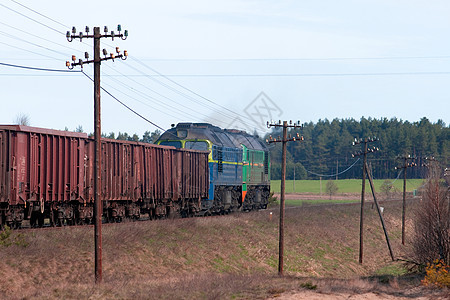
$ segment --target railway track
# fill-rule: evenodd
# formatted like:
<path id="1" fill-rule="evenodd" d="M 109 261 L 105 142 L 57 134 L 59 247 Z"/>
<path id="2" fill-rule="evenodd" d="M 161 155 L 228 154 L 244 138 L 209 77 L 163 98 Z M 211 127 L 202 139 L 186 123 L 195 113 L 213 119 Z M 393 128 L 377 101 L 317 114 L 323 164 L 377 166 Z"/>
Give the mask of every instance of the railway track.
<path id="1" fill-rule="evenodd" d="M 51 226 L 49 219 L 46 219 L 43 227 L 31 227 L 28 221 L 24 221 L 22 227 L 14 230 L 27 231 L 54 230 L 61 230 L 67 228 L 79 228 L 94 227 L 94 224 L 72 225 L 65 224 L 62 226 Z M 297 206 L 286 206 L 285 209 L 290 210 L 298 209 L 308 207 L 316 207 L 339 206 L 349 206 L 360 205 L 360 202 L 350 202 L 346 203 L 332 203 L 304 204 Z M 125 219 L 120 222 L 106 222 L 104 219 L 102 222 L 102 226 L 109 226 L 118 225 L 122 223 L 139 222 L 166 220 L 171 218 L 152 219 L 147 215 L 143 215 L 138 219 Z M 260 209 L 249 212 L 260 212 L 264 211 L 273 212 L 278 212 L 280 207 L 272 207 L 265 209 Z M 219 217 L 223 215 L 219 214 L 215 215 L 209 214 L 196 215 L 196 217 Z M 402 201 L 401 197 L 400 199 L 395 199 L 381 200 L 381 204 L 387 202 L 398 202 Z M 411 197 L 406 199 L 408 202 L 415 201 L 420 201 L 422 198 L 415 197 Z M 368 204 L 374 204 L 373 200 L 370 200 L 365 202 Z M 173 218 L 182 218 L 178 216 Z"/>

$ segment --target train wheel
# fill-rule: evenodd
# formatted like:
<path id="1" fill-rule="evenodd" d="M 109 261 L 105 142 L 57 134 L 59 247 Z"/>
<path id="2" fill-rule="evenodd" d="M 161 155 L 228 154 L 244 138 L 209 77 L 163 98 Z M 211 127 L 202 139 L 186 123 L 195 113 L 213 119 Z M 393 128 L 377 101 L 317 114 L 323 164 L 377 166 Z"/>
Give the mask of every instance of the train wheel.
<path id="1" fill-rule="evenodd" d="M 41 229 L 44 225 L 44 222 L 45 220 L 43 212 L 42 214 L 41 212 L 38 216 L 38 225 Z"/>
<path id="2" fill-rule="evenodd" d="M 32 212 L 30 218 L 30 227 L 32 228 L 36 227 L 36 225 L 37 217 L 35 212 Z"/>

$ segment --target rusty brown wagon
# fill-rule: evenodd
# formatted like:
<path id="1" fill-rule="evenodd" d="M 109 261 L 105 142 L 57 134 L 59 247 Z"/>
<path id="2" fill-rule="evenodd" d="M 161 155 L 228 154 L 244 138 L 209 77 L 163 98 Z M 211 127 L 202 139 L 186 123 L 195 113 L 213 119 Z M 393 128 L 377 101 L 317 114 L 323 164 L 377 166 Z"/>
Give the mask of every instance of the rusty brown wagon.
<path id="1" fill-rule="evenodd" d="M 29 220 L 32 226 L 42 226 L 46 217 L 54 225 L 90 223 L 93 216 L 93 168 L 94 140 L 90 138 L 86 134 L 16 125 L 0 125 L 0 224 L 19 228 L 24 220 Z M 188 150 L 137 142 L 102 139 L 101 192 L 104 220 L 112 222 L 126 218 L 137 219 L 143 214 L 148 214 L 150 218 L 165 217 L 176 214 L 187 216 L 197 213 L 201 208 L 201 200 L 208 197 L 209 176 L 208 163 L 208 152 Z"/>

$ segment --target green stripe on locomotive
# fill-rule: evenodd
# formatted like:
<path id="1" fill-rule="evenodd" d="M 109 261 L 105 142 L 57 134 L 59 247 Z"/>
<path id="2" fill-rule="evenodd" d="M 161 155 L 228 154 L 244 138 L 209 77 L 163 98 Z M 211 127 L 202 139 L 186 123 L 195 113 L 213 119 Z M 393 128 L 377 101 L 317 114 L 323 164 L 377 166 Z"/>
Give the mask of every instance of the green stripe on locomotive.
<path id="1" fill-rule="evenodd" d="M 269 155 L 268 151 L 265 151 L 249 149 L 244 145 L 242 145 L 243 149 L 243 190 L 246 191 L 248 185 L 269 185 L 270 171 L 270 162 Z"/>

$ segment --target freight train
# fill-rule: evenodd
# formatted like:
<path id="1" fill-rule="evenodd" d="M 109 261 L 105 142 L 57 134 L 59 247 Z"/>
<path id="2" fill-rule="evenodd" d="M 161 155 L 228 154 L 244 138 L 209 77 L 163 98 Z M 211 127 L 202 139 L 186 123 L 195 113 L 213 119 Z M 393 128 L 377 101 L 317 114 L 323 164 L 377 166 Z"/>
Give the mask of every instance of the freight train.
<path id="1" fill-rule="evenodd" d="M 260 142 L 257 149 L 250 146 L 257 141 L 245 134 L 230 130 L 229 135 L 233 135 L 235 142 L 241 141 L 240 146 L 224 147 L 215 140 L 204 140 L 209 146 L 205 148 L 185 139 L 177 139 L 183 146 L 177 147 L 166 145 L 161 138 L 160 145 L 109 139 L 101 139 L 101 178 L 100 195 L 103 205 L 103 221 L 116 222 L 125 219 L 137 219 L 146 213 L 151 219 L 179 215 L 184 217 L 224 212 L 240 209 L 249 209 L 266 207 L 269 189 L 268 180 L 269 169 L 268 158 Z M 0 125 L 0 226 L 21 227 L 24 220 L 28 220 L 31 226 L 43 226 L 45 218 L 49 220 L 51 225 L 66 225 L 91 223 L 94 211 L 94 190 L 93 186 L 94 158 L 94 140 L 86 134 L 16 125 Z M 254 180 L 259 169 L 264 175 L 264 185 Z M 231 166 L 235 166 L 235 177 L 231 176 Z M 256 160 L 262 155 L 266 162 Z M 167 136 L 167 131 L 162 137 Z"/>

